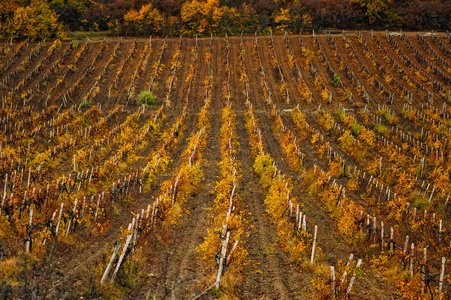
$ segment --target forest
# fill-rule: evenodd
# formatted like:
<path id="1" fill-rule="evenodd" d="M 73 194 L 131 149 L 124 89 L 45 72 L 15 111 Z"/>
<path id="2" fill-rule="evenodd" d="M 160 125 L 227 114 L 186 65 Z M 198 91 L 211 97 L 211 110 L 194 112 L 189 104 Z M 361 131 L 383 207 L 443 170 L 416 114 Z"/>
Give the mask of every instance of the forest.
<path id="1" fill-rule="evenodd" d="M 272 0 L 151 0 L 22 0 L 0 0 L 0 38 L 18 40 L 28 39 L 35 40 L 58 38 L 67 38 L 71 32 L 85 31 L 98 32 L 114 36 L 197 36 L 251 34 L 256 32 L 262 34 L 290 32 L 288 33 L 311 32 L 315 30 L 408 30 L 421 31 L 425 30 L 448 31 L 451 27 L 451 2 L 446 0 Z"/>

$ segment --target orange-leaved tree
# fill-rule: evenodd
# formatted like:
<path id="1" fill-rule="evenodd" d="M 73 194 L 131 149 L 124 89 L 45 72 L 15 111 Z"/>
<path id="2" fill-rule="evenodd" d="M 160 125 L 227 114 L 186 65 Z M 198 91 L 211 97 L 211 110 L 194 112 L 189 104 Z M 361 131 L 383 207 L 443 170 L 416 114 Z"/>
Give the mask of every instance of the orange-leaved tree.
<path id="1" fill-rule="evenodd" d="M 2 33 L 3 37 L 18 39 L 22 39 L 29 38 L 33 40 L 39 40 L 53 38 L 64 38 L 65 36 L 63 25 L 58 22 L 58 16 L 50 7 L 47 1 L 41 0 L 32 0 L 29 6 L 24 7 L 20 7 L 15 11 L 13 16 L 5 26 Z"/>
<path id="2" fill-rule="evenodd" d="M 148 4 L 141 7 L 139 11 L 134 10 L 130 10 L 124 17 L 124 21 L 123 30 L 126 35 L 150 35 L 161 34 L 163 31 L 163 27 L 165 20 L 162 13 L 151 4 Z"/>

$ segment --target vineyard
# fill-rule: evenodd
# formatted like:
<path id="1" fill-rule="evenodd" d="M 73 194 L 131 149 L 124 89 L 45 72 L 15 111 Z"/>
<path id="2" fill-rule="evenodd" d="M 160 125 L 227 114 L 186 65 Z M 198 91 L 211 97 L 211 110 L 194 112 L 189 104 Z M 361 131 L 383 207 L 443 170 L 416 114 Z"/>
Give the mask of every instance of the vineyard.
<path id="1" fill-rule="evenodd" d="M 7 42 L 0 45 L 0 292 L 2 299 L 449 299 L 451 295 L 451 45 L 451 35 L 378 32 L 342 33 L 338 34 L 286 35 L 196 38 L 106 39 L 102 41 Z M 144 90 L 155 95 L 155 105 L 145 105 L 136 100 Z"/>

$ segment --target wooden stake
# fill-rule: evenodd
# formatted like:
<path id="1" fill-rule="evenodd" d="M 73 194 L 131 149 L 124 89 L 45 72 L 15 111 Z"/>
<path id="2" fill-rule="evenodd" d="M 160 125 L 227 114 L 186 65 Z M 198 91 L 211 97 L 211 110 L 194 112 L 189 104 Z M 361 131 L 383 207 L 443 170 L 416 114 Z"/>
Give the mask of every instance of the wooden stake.
<path id="1" fill-rule="evenodd" d="M 421 276 L 422 285 L 421 286 L 421 293 L 424 294 L 425 290 L 426 283 L 425 282 L 426 276 L 426 272 L 427 254 L 427 248 L 423 248 L 424 255 L 423 260 L 423 262 Z"/>
<path id="2" fill-rule="evenodd" d="M 410 274 L 412 278 L 413 276 L 413 268 L 414 252 L 414 243 L 412 243 L 411 246 L 411 252 L 410 267 Z"/>
<path id="3" fill-rule="evenodd" d="M 228 256 L 227 255 L 226 265 L 228 265 L 229 264 L 232 257 L 232 255 L 234 252 L 239 242 L 239 240 L 237 240 L 234 244 Z"/>
<path id="4" fill-rule="evenodd" d="M 341 281 L 341 285 L 343 285 L 343 283 L 346 277 L 347 273 L 346 267 L 347 268 L 349 266 L 353 259 L 353 255 L 354 256 L 352 252 L 349 257 L 348 263 L 346 264 L 345 269 L 345 270 L 342 275 L 340 281 Z"/>
<path id="5" fill-rule="evenodd" d="M 95 214 L 94 219 L 94 223 L 96 222 L 98 214 L 99 207 L 100 205 L 101 196 L 99 193 L 98 197 L 98 201 L 97 202 Z"/>
<path id="6" fill-rule="evenodd" d="M 314 259 L 315 249 L 316 245 L 317 231 L 317 225 L 315 225 L 314 231 L 314 235 L 312 248 L 311 257 L 311 262 L 313 265 Z"/>
<path id="7" fill-rule="evenodd" d="M 72 219 L 69 219 L 69 222 L 67 227 L 66 236 L 67 237 L 69 233 L 72 222 Z M 78 200 L 76 197 L 74 204 L 73 212 L 74 216 L 75 219 L 75 217 L 76 209 Z"/>
<path id="8" fill-rule="evenodd" d="M 218 271 L 215 283 L 214 285 L 216 288 L 219 287 L 223 270 L 224 260 L 226 256 L 227 247 L 230 235 L 230 233 L 231 232 L 227 231 L 225 240 L 223 242 L 220 257 L 218 269 Z"/>
<path id="9" fill-rule="evenodd" d="M 393 242 L 394 232 L 393 227 L 390 227 L 390 254 L 393 255 L 393 246 L 394 240 Z"/>
<path id="10" fill-rule="evenodd" d="M 351 279 L 348 287 L 346 293 L 346 297 L 349 296 L 350 293 L 354 282 L 355 280 L 356 274 L 356 270 L 361 266 L 362 260 L 363 259 L 359 259 L 353 273 L 353 275 Z"/>
<path id="11" fill-rule="evenodd" d="M 115 250 L 112 255 L 108 265 L 107 266 L 101 279 L 100 284 L 103 284 L 105 281 L 112 267 L 112 265 L 117 255 L 119 248 L 121 244 L 122 243 L 118 243 L 115 249 Z"/>
<path id="12" fill-rule="evenodd" d="M 31 167 L 29 167 L 29 171 L 27 184 L 27 188 L 28 190 L 30 186 L 31 172 Z"/>
<path id="13" fill-rule="evenodd" d="M 432 199 L 436 186 L 434 184 L 433 189 L 429 198 L 428 203 L 430 203 Z"/>
<path id="14" fill-rule="evenodd" d="M 53 228 L 53 222 L 55 218 L 56 214 L 56 210 L 53 214 L 51 221 L 50 229 L 52 226 Z M 45 236 L 42 243 L 44 246 L 46 243 L 47 238 Z"/>
<path id="15" fill-rule="evenodd" d="M 119 270 L 128 248 L 130 242 L 132 237 L 132 234 L 128 234 L 127 237 L 126 242 L 123 247 L 121 255 L 117 264 L 114 272 L 110 281 L 110 283 L 111 285 L 114 281 L 116 275 Z M 131 230 L 131 225 L 129 225 L 129 230 Z"/>
<path id="16" fill-rule="evenodd" d="M 62 213 L 63 209 L 64 203 L 61 203 L 61 206 L 58 220 L 57 225 L 55 232 L 55 236 L 57 236 L 61 220 Z"/>
<path id="17" fill-rule="evenodd" d="M 8 181 L 8 173 L 6 173 L 5 178 L 4 192 L 3 196 L 2 207 L 3 209 L 3 204 L 6 198 L 7 189 Z"/>
<path id="18" fill-rule="evenodd" d="M 31 250 L 31 236 L 29 236 L 27 237 L 26 248 L 26 253 L 29 253 Z M 30 208 L 30 218 L 29 223 L 30 229 L 29 229 L 31 232 L 32 221 L 33 211 L 34 210 Z"/>
<path id="19" fill-rule="evenodd" d="M 336 297 L 336 288 L 335 277 L 334 266 L 332 266 L 330 267 L 331 271 L 331 284 L 332 294 L 332 298 L 335 299 Z"/>
<path id="20" fill-rule="evenodd" d="M 439 286 L 438 295 L 440 297 L 442 293 L 443 283 L 444 279 L 445 265 L 445 257 L 442 257 L 441 269 L 440 276 Z"/>

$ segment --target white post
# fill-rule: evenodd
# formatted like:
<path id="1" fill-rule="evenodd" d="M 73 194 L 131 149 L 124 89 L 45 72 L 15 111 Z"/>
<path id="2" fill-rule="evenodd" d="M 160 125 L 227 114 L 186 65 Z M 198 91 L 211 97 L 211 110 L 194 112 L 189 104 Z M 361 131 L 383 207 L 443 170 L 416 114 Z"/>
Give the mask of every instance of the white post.
<path id="1" fill-rule="evenodd" d="M 29 189 L 30 185 L 31 171 L 31 167 L 29 167 L 29 172 L 27 185 L 27 189 Z"/>
<path id="2" fill-rule="evenodd" d="M 393 242 L 394 232 L 393 227 L 390 227 L 390 253 L 393 254 L 393 244 L 394 240 Z"/>
<path id="3" fill-rule="evenodd" d="M 336 297 L 336 288 L 335 277 L 334 266 L 329 267 L 331 268 L 331 284 L 332 294 L 332 298 L 335 299 Z"/>
<path id="4" fill-rule="evenodd" d="M 302 231 L 307 231 L 306 222 L 306 216 L 305 212 L 302 216 Z"/>
<path id="5" fill-rule="evenodd" d="M 96 222 L 98 214 L 99 207 L 100 205 L 101 196 L 99 193 L 98 198 L 98 199 L 96 207 L 95 215 L 94 219 L 94 223 Z"/>
<path id="6" fill-rule="evenodd" d="M 423 248 L 423 252 L 424 252 L 422 271 L 423 271 L 421 275 L 421 279 L 422 283 L 421 288 L 421 293 L 424 294 L 425 290 L 425 282 L 426 276 L 425 272 L 426 270 L 427 254 L 427 248 Z"/>
<path id="7" fill-rule="evenodd" d="M 346 293 L 346 297 L 349 296 L 350 293 L 354 282 L 355 280 L 356 274 L 356 270 L 361 266 L 362 260 L 363 259 L 359 259 L 353 273 L 353 275 L 351 279 L 348 287 Z"/>
<path id="8" fill-rule="evenodd" d="M 311 262 L 313 265 L 314 259 L 315 249 L 316 245 L 317 231 L 317 225 L 315 225 L 314 231 L 314 235 L 312 248 L 311 257 Z"/>
<path id="9" fill-rule="evenodd" d="M 429 204 L 431 201 L 436 188 L 435 184 L 433 187 L 433 189 L 430 195 L 428 202 Z"/>
<path id="10" fill-rule="evenodd" d="M 353 259 L 353 255 L 354 257 L 353 253 L 351 253 L 349 258 L 348 262 L 345 267 L 345 270 L 342 275 L 340 281 L 341 279 L 341 284 L 342 286 L 345 279 L 347 274 L 347 270 L 346 269 L 349 265 Z"/>
<path id="11" fill-rule="evenodd" d="M 227 265 L 229 264 L 232 257 L 232 255 L 234 252 L 239 242 L 239 240 L 237 240 L 234 244 L 228 256 L 227 255 L 226 264 Z"/>
<path id="12" fill-rule="evenodd" d="M 409 235 L 406 235 L 405 246 L 404 244 L 403 254 L 405 255 L 407 253 L 407 249 L 409 240 Z"/>
<path id="13" fill-rule="evenodd" d="M 5 202 L 7 190 L 8 178 L 8 173 L 7 172 L 5 176 L 5 180 L 4 191 L 3 198 L 2 207 L 3 205 L 4 200 Z"/>
<path id="14" fill-rule="evenodd" d="M 26 248 L 26 253 L 29 253 L 31 249 L 31 239 L 30 241 L 27 237 Z M 31 229 L 32 223 L 33 209 L 30 208 L 30 216 L 29 225 Z"/>
<path id="15" fill-rule="evenodd" d="M 107 266 L 103 275 L 101 279 L 100 284 L 103 284 L 105 281 L 112 267 L 112 265 L 117 255 L 119 248 L 121 244 L 120 242 L 116 247 L 114 252 L 113 253 L 108 265 Z"/>
<path id="16" fill-rule="evenodd" d="M 128 234 L 127 237 L 126 242 L 123 247 L 121 255 L 117 264 L 114 272 L 110 281 L 110 285 L 111 284 L 113 283 L 119 269 L 127 251 L 127 249 L 132 237 L 132 234 Z M 129 224 L 129 230 L 133 229 L 132 228 Z"/>
<path id="17" fill-rule="evenodd" d="M 57 236 L 61 220 L 62 213 L 63 209 L 64 203 L 61 203 L 61 206 L 58 220 L 56 229 L 55 234 L 55 236 Z"/>
<path id="18" fill-rule="evenodd" d="M 150 204 L 148 204 L 147 209 L 146 215 L 146 219 L 148 220 L 150 211 Z"/>
<path id="19" fill-rule="evenodd" d="M 69 233 L 72 222 L 72 220 L 70 219 L 67 227 L 66 236 L 67 237 Z M 76 209 L 78 200 L 76 197 L 73 210 L 74 218 L 75 218 Z"/>
<path id="20" fill-rule="evenodd" d="M 229 238 L 230 237 L 230 233 L 231 232 L 227 231 L 226 237 L 222 245 L 221 254 L 219 262 L 218 271 L 216 281 L 214 285 L 216 288 L 219 287 L 219 286 L 221 279 L 223 267 L 223 263 L 226 256 L 227 247 Z"/>
<path id="21" fill-rule="evenodd" d="M 54 220 L 56 215 L 56 211 L 55 211 L 52 216 L 51 223 L 53 227 L 53 222 Z M 45 237 L 42 243 L 44 246 L 46 243 L 47 238 Z"/>
<path id="22" fill-rule="evenodd" d="M 442 293 L 443 283 L 444 279 L 445 265 L 445 257 L 442 257 L 441 269 L 439 285 L 438 296 L 440 297 Z"/>

